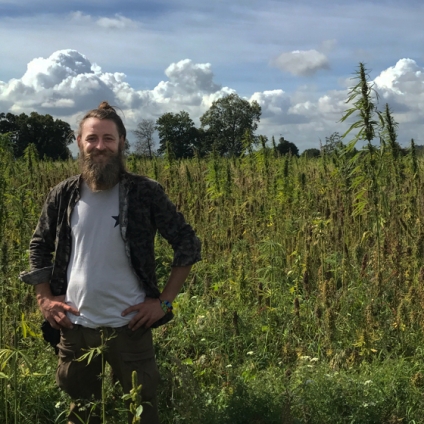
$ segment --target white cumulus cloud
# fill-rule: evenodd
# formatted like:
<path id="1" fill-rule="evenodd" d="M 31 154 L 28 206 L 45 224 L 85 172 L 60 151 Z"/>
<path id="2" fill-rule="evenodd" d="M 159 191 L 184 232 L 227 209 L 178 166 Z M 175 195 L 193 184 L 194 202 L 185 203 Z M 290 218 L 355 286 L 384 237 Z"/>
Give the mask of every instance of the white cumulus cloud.
<path id="1" fill-rule="evenodd" d="M 234 89 L 223 86 L 215 81 L 211 63 L 196 63 L 187 58 L 170 64 L 165 70 L 165 77 L 152 88 L 141 90 L 134 87 L 127 81 L 127 76 L 121 72 L 104 72 L 99 65 L 91 62 L 89 58 L 75 50 L 59 50 L 45 58 L 36 58 L 29 62 L 25 74 L 7 81 L 0 81 L 0 111 L 18 113 L 36 111 L 43 114 L 47 113 L 67 121 L 74 127 L 85 112 L 105 100 L 120 109 L 130 133 L 141 119 L 155 119 L 167 112 L 175 113 L 186 110 L 198 126 L 200 116 L 211 106 L 212 102 L 230 93 L 235 93 Z M 348 125 L 339 122 L 346 108 L 347 89 L 331 90 L 317 95 L 312 86 L 304 86 L 291 93 L 279 88 L 254 93 L 246 98 L 250 101 L 256 100 L 262 108 L 261 120 L 257 133 L 277 137 L 281 134 L 300 148 L 318 147 L 319 141 L 336 131 L 343 133 Z M 424 113 L 424 69 L 411 59 L 401 59 L 393 66 L 382 71 L 374 80 L 375 87 L 380 95 L 380 110 L 388 102 L 398 123 L 409 123 L 399 127 L 400 141 L 408 142 L 413 137 L 418 144 L 424 144 L 422 117 Z"/>
<path id="2" fill-rule="evenodd" d="M 250 97 L 249 101 L 256 100 L 261 107 L 261 117 L 265 118 L 269 118 L 279 116 L 286 113 L 290 105 L 290 99 L 288 95 L 281 89 L 275 90 L 270 90 L 262 92 L 256 92 Z"/>
<path id="3" fill-rule="evenodd" d="M 175 88 L 180 88 L 185 92 L 197 92 L 199 91 L 207 93 L 212 93 L 221 89 L 221 86 L 213 82 L 213 75 L 210 63 L 202 64 L 194 64 L 189 58 L 170 65 L 166 70 L 165 73 L 169 80 L 170 84 L 174 84 Z"/>
<path id="4" fill-rule="evenodd" d="M 398 61 L 395 65 L 381 72 L 374 80 L 375 88 L 380 95 L 380 102 L 388 103 L 391 109 L 399 123 L 421 123 L 424 111 L 424 68 L 420 67 L 413 59 L 403 58 Z"/>
<path id="5" fill-rule="evenodd" d="M 195 119 L 200 117 L 213 101 L 233 91 L 214 82 L 210 63 L 197 64 L 188 59 L 173 63 L 164 71 L 168 80 L 160 81 L 152 90 L 137 90 L 126 81 L 126 75 L 118 72 L 113 73 L 103 72 L 100 66 L 91 62 L 87 57 L 75 50 L 60 50 L 45 58 L 36 58 L 28 64 L 26 73 L 19 79 L 13 79 L 8 82 L 0 82 L 0 105 L 2 109 L 8 109 L 14 113 L 29 112 L 33 110 L 63 117 L 70 116 L 94 107 L 102 100 L 107 100 L 121 109 L 133 121 L 130 125 L 135 124 L 140 117 L 149 117 L 156 118 L 165 112 L 187 110 Z"/>
<path id="6" fill-rule="evenodd" d="M 309 50 L 305 51 L 295 50 L 296 51 L 282 53 L 277 58 L 272 61 L 272 65 L 283 71 L 288 72 L 296 76 L 310 76 L 323 69 L 329 69 L 329 62 L 326 56 L 316 50 Z"/>
<path id="7" fill-rule="evenodd" d="M 417 90 L 422 93 L 423 91 L 424 74 L 422 68 L 420 68 L 414 60 L 405 58 L 398 61 L 395 66 L 390 67 L 382 72 L 374 80 L 377 86 L 385 90 L 391 91 L 397 94 L 403 94 L 406 92 L 412 92 Z"/>
<path id="8" fill-rule="evenodd" d="M 275 90 L 269 90 L 262 92 L 256 92 L 250 97 L 249 101 L 256 100 L 261 107 L 261 120 L 263 124 L 279 124 L 288 125 L 296 123 L 301 123 L 305 122 L 305 116 L 302 114 L 293 113 L 292 102 L 291 97 L 281 89 L 277 89 Z"/>
<path id="9" fill-rule="evenodd" d="M 20 81 L 25 85 L 31 87 L 38 91 L 42 89 L 46 89 L 51 88 L 63 81 L 68 77 L 74 77 L 78 75 L 92 72 L 91 65 L 87 58 L 76 51 L 72 50 L 55 51 L 49 58 L 37 58 L 32 60 L 27 66 L 27 70 Z"/>

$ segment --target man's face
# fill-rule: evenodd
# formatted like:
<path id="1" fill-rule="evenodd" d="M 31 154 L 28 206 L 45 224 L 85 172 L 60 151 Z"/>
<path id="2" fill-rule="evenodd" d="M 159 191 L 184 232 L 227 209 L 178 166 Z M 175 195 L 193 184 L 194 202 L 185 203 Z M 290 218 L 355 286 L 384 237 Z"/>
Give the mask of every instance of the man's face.
<path id="1" fill-rule="evenodd" d="M 80 151 L 79 159 L 82 176 L 92 190 L 106 190 L 112 188 L 119 180 L 120 175 L 124 169 L 123 157 L 124 137 L 119 137 L 116 125 L 112 120 L 101 120 L 97 118 L 88 118 L 83 123 L 81 130 L 81 135 L 77 137 L 77 141 Z"/>
<path id="2" fill-rule="evenodd" d="M 105 119 L 101 120 L 97 118 L 88 118 L 83 123 L 81 130 L 81 135 L 77 137 L 78 146 L 81 152 L 90 155 L 95 162 L 102 163 L 107 162 L 109 157 L 118 153 L 120 147 L 123 148 L 125 140 L 121 137 L 119 135 L 116 125 L 113 121 Z"/>

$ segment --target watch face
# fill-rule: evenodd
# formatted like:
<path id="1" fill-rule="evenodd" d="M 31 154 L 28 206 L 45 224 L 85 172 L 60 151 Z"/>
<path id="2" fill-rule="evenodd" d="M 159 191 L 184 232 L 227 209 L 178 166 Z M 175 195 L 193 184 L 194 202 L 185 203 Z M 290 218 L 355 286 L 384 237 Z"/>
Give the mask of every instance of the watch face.
<path id="1" fill-rule="evenodd" d="M 161 305 L 162 309 L 165 313 L 167 313 L 171 312 L 173 308 L 171 303 L 169 301 L 163 300 L 165 301 L 161 301 Z"/>

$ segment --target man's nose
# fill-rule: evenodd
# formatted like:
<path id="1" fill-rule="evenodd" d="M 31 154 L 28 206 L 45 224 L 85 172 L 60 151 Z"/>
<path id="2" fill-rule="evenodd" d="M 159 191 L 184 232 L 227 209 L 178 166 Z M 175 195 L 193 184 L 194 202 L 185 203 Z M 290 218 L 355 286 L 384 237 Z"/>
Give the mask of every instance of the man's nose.
<path id="1" fill-rule="evenodd" d="M 106 145 L 103 139 L 100 137 L 98 140 L 96 147 L 98 151 L 99 150 L 102 151 L 106 149 Z"/>

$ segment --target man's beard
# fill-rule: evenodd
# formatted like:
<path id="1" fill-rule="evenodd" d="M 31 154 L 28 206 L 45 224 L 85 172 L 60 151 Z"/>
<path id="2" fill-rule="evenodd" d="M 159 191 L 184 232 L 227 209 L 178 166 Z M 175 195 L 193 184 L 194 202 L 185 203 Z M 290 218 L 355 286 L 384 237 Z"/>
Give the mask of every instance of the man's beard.
<path id="1" fill-rule="evenodd" d="M 106 190 L 110 189 L 116 185 L 119 181 L 121 173 L 125 170 L 123 158 L 122 150 L 120 147 L 117 153 L 105 152 L 101 153 L 97 152 L 87 153 L 80 149 L 79 161 L 82 177 L 93 191 Z M 97 162 L 93 159 L 97 156 L 107 156 L 107 161 L 101 162 Z"/>

